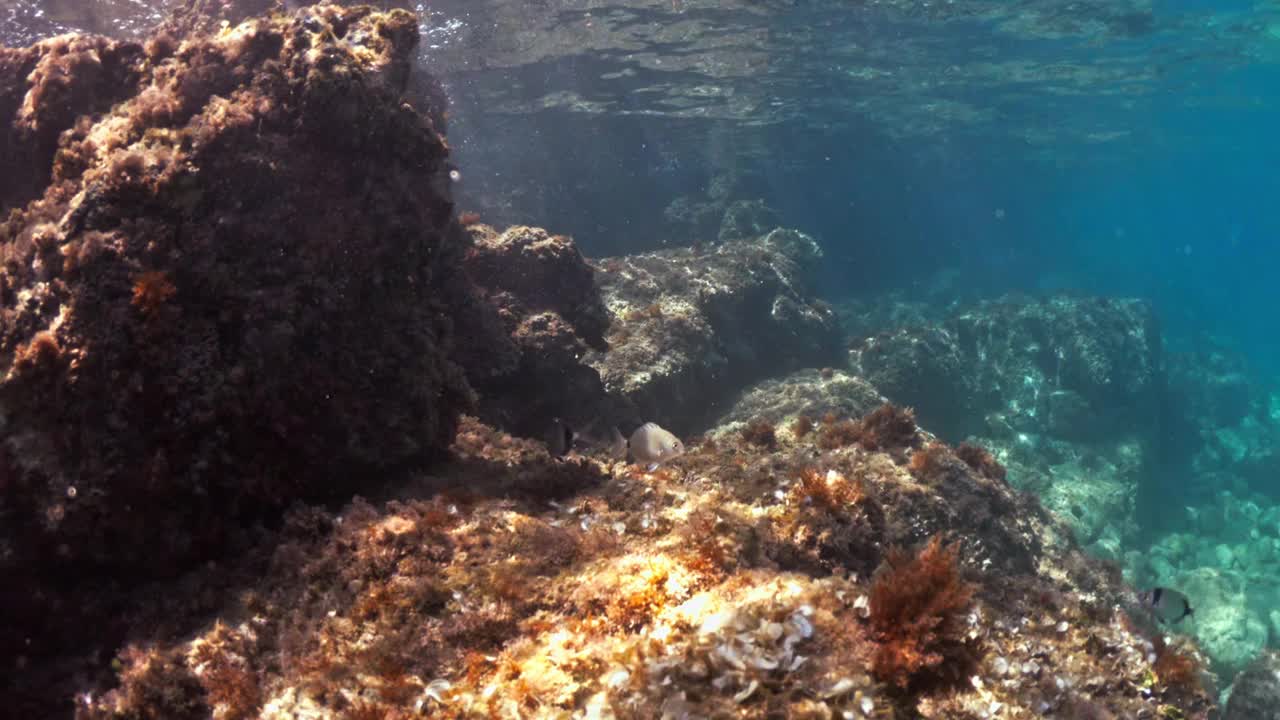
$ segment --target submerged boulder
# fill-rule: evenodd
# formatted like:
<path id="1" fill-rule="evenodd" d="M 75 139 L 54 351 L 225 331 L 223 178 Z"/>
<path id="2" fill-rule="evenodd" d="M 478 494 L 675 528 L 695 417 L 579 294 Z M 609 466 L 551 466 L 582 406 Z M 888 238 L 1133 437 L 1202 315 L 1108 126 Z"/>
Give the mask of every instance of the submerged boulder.
<path id="1" fill-rule="evenodd" d="M 1252 662 L 1236 679 L 1232 687 L 1225 711 L 1224 720 L 1280 720 L 1280 655 L 1274 652 L 1265 652 Z"/>
<path id="2" fill-rule="evenodd" d="M 765 380 L 746 389 L 728 411 L 717 421 L 716 425 L 745 424 L 755 420 L 763 420 L 774 424 L 804 416 L 813 422 L 831 414 L 840 418 L 858 418 L 868 413 L 886 401 L 878 391 L 863 379 L 831 368 L 801 370 L 779 378 Z"/>
<path id="3" fill-rule="evenodd" d="M 500 233 L 484 225 L 470 227 L 473 242 L 464 259 L 467 274 L 499 323 L 507 345 L 496 343 L 487 334 L 460 333 L 460 350 L 476 357 L 466 359 L 468 376 L 479 395 L 479 414 L 487 421 L 521 435 L 543 439 L 553 417 L 578 424 L 616 415 L 597 370 L 584 363 L 586 353 L 605 351 L 609 317 L 595 284 L 595 273 L 571 238 L 524 226 L 511 227 Z"/>
<path id="4" fill-rule="evenodd" d="M 719 416 L 732 395 L 753 382 L 799 368 L 832 364 L 841 351 L 841 336 L 833 311 L 809 292 L 808 280 L 822 253 L 816 242 L 800 232 L 780 229 L 751 240 L 727 242 L 709 249 L 678 249 L 600 260 L 599 285 L 612 320 L 609 353 L 591 353 L 586 361 L 599 371 L 610 394 L 624 401 L 638 421 L 657 420 L 677 432 L 687 431 Z"/>
<path id="5" fill-rule="evenodd" d="M 464 241 L 452 226 L 446 143 L 426 116 L 400 100 L 418 34 L 417 20 L 407 12 L 318 6 L 289 17 L 276 15 L 180 41 L 161 33 L 143 46 L 89 38 L 61 38 L 38 47 L 47 59 L 60 51 L 71 74 L 52 81 L 28 74 L 27 105 L 2 121 L 14 132 L 30 117 L 41 117 L 40 137 L 58 137 L 56 150 L 31 153 L 49 181 L 38 198 L 12 212 L 0 230 L 0 507 L 7 564 L 19 560 L 52 576 L 95 569 L 152 575 L 180 568 L 192 559 L 223 550 L 228 533 L 297 498 L 349 494 L 375 474 L 442 454 L 454 436 L 457 415 L 472 399 L 462 372 L 449 357 L 451 325 L 445 313 Z M 5 199 L 22 199 L 25 186 L 11 183 Z M 114 106 L 108 104 L 127 84 L 134 93 Z M 106 68 L 109 60 L 134 63 L 127 69 Z M 0 66 L 22 74 L 25 63 Z"/>

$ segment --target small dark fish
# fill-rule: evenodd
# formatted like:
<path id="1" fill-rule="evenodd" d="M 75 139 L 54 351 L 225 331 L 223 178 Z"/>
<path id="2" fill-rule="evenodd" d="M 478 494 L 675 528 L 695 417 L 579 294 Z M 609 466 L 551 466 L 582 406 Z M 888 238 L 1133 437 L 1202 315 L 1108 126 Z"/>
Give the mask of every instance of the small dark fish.
<path id="1" fill-rule="evenodd" d="M 578 435 L 568 424 L 556 418 L 551 423 L 546 440 L 550 454 L 554 457 L 563 457 L 573 450 Z"/>
<path id="2" fill-rule="evenodd" d="M 1190 605 L 1187 597 L 1179 591 L 1162 587 L 1156 587 L 1139 595 L 1139 600 L 1143 606 L 1155 616 L 1160 622 L 1168 624 L 1177 623 L 1194 614 L 1194 610 Z"/>

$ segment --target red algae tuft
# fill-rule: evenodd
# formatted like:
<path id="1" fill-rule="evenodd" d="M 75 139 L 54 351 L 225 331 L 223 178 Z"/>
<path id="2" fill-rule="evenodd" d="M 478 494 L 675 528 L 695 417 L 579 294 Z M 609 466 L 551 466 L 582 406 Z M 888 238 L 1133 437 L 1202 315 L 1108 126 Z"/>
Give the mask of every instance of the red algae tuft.
<path id="1" fill-rule="evenodd" d="M 955 684 L 964 678 L 975 660 L 977 648 L 966 636 L 966 617 L 972 604 L 976 587 L 963 581 L 957 564 L 958 543 L 943 547 L 940 537 L 935 536 L 916 555 L 900 550 L 891 550 L 873 583 L 869 605 L 871 628 L 877 645 L 872 662 L 872 672 L 879 679 L 903 689 L 926 680 Z"/>
<path id="2" fill-rule="evenodd" d="M 131 304 L 147 315 L 152 315 L 174 296 L 177 290 L 164 271 L 149 271 L 139 274 L 134 281 Z"/>

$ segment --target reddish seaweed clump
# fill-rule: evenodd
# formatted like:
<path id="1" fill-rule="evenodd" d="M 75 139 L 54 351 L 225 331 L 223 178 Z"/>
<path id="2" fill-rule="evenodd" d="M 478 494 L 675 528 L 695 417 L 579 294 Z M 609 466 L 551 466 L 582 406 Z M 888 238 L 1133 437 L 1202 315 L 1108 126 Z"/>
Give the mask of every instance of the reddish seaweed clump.
<path id="1" fill-rule="evenodd" d="M 958 467 L 949 448 L 943 443 L 935 441 L 930 443 L 924 448 L 917 450 L 912 454 L 909 465 L 910 472 L 918 479 L 927 482 L 937 482 L 942 480 L 946 477 L 948 469 L 952 467 Z"/>
<path id="2" fill-rule="evenodd" d="M 774 425 L 763 418 L 757 418 L 750 421 L 741 431 L 741 437 L 744 442 L 750 445 L 771 450 L 777 448 L 777 440 Z"/>
<path id="3" fill-rule="evenodd" d="M 865 488 L 861 480 L 850 481 L 839 473 L 821 474 L 811 466 L 798 472 L 790 492 L 797 501 L 810 504 L 832 512 L 858 504 L 866 498 Z"/>
<path id="4" fill-rule="evenodd" d="M 872 673 L 878 679 L 903 689 L 928 681 L 953 681 L 962 677 L 975 658 L 975 649 L 965 638 L 964 620 L 970 609 L 975 587 L 962 580 L 957 562 L 958 542 L 944 547 L 939 536 L 934 536 L 917 555 L 898 549 L 891 550 L 873 582 L 869 605 L 873 638 L 877 644 L 872 660 Z"/>
<path id="5" fill-rule="evenodd" d="M 1200 689 L 1200 667 L 1196 660 L 1189 655 L 1179 651 L 1165 642 L 1161 638 L 1157 638 L 1156 645 L 1156 659 L 1152 666 L 1152 670 L 1163 687 L 1193 691 Z"/>
<path id="6" fill-rule="evenodd" d="M 792 431 L 797 439 L 802 439 L 810 434 L 813 430 L 815 426 L 814 420 L 807 415 L 801 415 L 796 418 L 792 424 Z"/>
<path id="7" fill-rule="evenodd" d="M 860 420 L 861 434 L 859 441 L 863 448 L 869 450 L 885 450 L 912 446 L 915 441 L 917 427 L 913 408 L 899 408 L 891 403 L 884 403 Z"/>
<path id="8" fill-rule="evenodd" d="M 56 338 L 51 332 L 43 331 L 36 334 L 28 344 L 19 347 L 15 353 L 14 366 L 20 372 L 33 372 L 45 368 L 50 369 L 56 367 L 62 355 L 62 349 Z"/>
<path id="9" fill-rule="evenodd" d="M 967 442 L 963 442 L 955 448 L 955 455 L 980 474 L 985 477 L 996 480 L 1006 480 L 1006 469 L 989 451 L 978 445 Z"/>
<path id="10" fill-rule="evenodd" d="M 839 421 L 832 419 L 828 422 L 825 417 L 823 425 L 818 434 L 817 441 L 819 448 L 826 450 L 832 450 L 851 445 L 857 442 L 861 436 L 861 427 L 859 423 L 848 419 Z"/>
<path id="11" fill-rule="evenodd" d="M 149 271 L 140 274 L 136 279 L 132 291 L 132 305 L 141 310 L 144 314 L 151 315 L 167 302 L 176 293 L 176 289 L 164 271 Z"/>
<path id="12" fill-rule="evenodd" d="M 821 449 L 832 450 L 856 444 L 868 451 L 890 450 L 915 446 L 916 440 L 916 424 L 913 410 L 909 408 L 900 408 L 890 403 L 885 403 L 859 420 L 838 420 L 832 412 L 823 417 L 823 425 L 816 442 Z"/>

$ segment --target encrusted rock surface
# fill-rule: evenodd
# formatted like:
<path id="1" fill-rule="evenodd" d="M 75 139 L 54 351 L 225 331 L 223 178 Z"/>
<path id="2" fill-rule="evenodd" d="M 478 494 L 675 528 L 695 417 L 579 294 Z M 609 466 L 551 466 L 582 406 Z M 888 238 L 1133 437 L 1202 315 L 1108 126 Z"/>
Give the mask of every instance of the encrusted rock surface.
<path id="1" fill-rule="evenodd" d="M 469 399 L 462 373 L 448 357 L 448 325 L 440 301 L 462 245 L 450 232 L 447 145 L 424 117 L 398 101 L 418 32 L 411 14 L 322 8 L 295 17 L 251 21 L 213 36 L 149 42 L 144 90 L 101 116 L 84 116 L 61 138 L 49 189 L 0 227 L 4 263 L 0 281 L 0 403 L 7 428 L 4 446 L 6 532 L 17 536 L 17 554 L 57 563 L 89 562 L 119 566 L 160 565 L 219 543 L 226 520 L 299 495 L 342 492 L 365 473 L 440 454 L 452 438 L 456 413 Z"/>
<path id="2" fill-rule="evenodd" d="M 39 196 L 49 183 L 60 134 L 73 125 L 81 115 L 106 112 L 116 103 L 133 95 L 144 73 L 145 53 L 140 44 L 116 42 L 100 37 L 68 35 L 45 40 L 27 48 L 0 48 L 0 168 L 0 212 L 5 213 Z"/>
<path id="3" fill-rule="evenodd" d="M 1230 697 L 1227 703 L 1223 720 L 1280 720 L 1280 656 L 1273 652 L 1267 652 L 1260 656 L 1243 672 L 1237 677 L 1232 687 Z"/>
<path id="4" fill-rule="evenodd" d="M 840 417 L 861 417 L 886 401 L 878 391 L 863 379 L 833 368 L 802 370 L 780 378 L 765 380 L 745 390 L 733 405 L 717 422 L 718 426 L 747 423 L 757 419 L 776 424 L 802 416 L 817 421 L 830 413 Z"/>
<path id="5" fill-rule="evenodd" d="M 298 507 L 274 542 L 248 552 L 231 588 L 218 590 L 212 613 L 169 601 L 163 631 L 141 633 L 119 654 L 118 680 L 80 690 L 83 718 L 224 716 L 278 718 L 568 716 L 629 718 L 738 716 L 979 718 L 984 717 L 1209 717 L 1212 688 L 1201 685 L 1193 648 L 1156 647 L 1125 618 L 1128 591 L 1113 573 L 1082 555 L 1034 500 L 975 470 L 915 432 L 899 439 L 907 444 L 870 451 L 854 446 L 822 450 L 810 439 L 782 442 L 770 452 L 746 446 L 700 446 L 657 473 L 586 457 L 557 463 L 541 447 L 467 421 L 458 437 L 455 461 L 438 471 L 469 491 L 431 494 L 436 477 L 402 490 L 396 500 L 357 501 L 340 512 Z M 946 617 L 948 640 L 962 642 L 969 656 L 937 655 L 936 610 L 904 611 L 920 635 L 887 636 L 878 627 L 884 593 L 920 598 L 924 606 L 960 581 L 966 612 Z M 923 585 L 891 587 L 892 568 L 873 572 L 891 546 L 914 548 L 939 531 L 958 541 L 958 579 L 943 566 L 921 566 Z M 576 475 L 555 503 L 536 493 L 501 497 L 517 476 Z M 187 579 L 189 590 L 227 583 L 227 574 L 201 570 Z M 140 618 L 159 605 L 153 594 L 138 598 Z M 907 668 L 911 683 L 886 674 L 886 668 Z M 962 493 L 976 504 L 955 505 Z"/>
<path id="6" fill-rule="evenodd" d="M 941 322 L 887 330 L 864 341 L 851 353 L 854 367 L 893 401 L 917 407 L 923 421 L 950 440 L 973 434 L 1010 435 L 1017 432 L 1042 432 L 1067 440 L 1104 440 L 1122 428 L 1150 428 L 1158 413 L 1157 398 L 1163 388 L 1162 349 L 1158 325 L 1150 305 L 1144 301 L 1055 296 L 1039 300 L 1014 295 L 966 308 Z"/>
<path id="7" fill-rule="evenodd" d="M 450 217 L 448 147 L 429 117 L 401 100 L 419 27 L 410 13 L 318 7 L 290 16 L 273 16 L 178 40 L 163 31 L 142 45 L 75 36 L 56 38 L 29 50 L 0 51 L 0 106 L 6 167 L 0 201 L 13 206 L 0 230 L 0 596 L 6 621 L 0 629 L 0 654 L 42 669 L 44 658 L 93 639 L 109 648 L 127 621 L 118 615 L 119 592 L 146 578 L 169 577 L 207 558 L 225 557 L 297 499 L 345 498 L 407 467 L 443 456 L 473 395 L 451 352 L 455 323 L 467 320 L 469 334 L 487 327 L 468 319 L 489 312 L 460 269 L 467 238 Z"/>
<path id="8" fill-rule="evenodd" d="M 814 240 L 794 230 L 776 230 L 753 240 L 728 242 L 709 249 L 681 249 L 599 260 L 599 285 L 612 320 L 609 353 L 592 353 L 587 359 L 600 373 L 609 392 L 633 408 L 635 422 L 654 420 L 680 432 L 704 425 L 719 415 L 731 396 L 754 381 L 791 370 L 832 364 L 839 356 L 841 337 L 833 311 L 809 292 L 807 278 L 822 254 Z"/>
<path id="9" fill-rule="evenodd" d="M 582 361 L 587 352 L 608 350 L 605 336 L 610 320 L 594 281 L 594 272 L 570 238 L 549 234 L 543 229 L 516 226 L 499 233 L 487 226 L 475 225 L 470 227 L 473 243 L 464 260 L 465 270 L 497 317 L 511 343 L 511 354 L 489 372 L 477 371 L 505 351 L 487 332 L 472 333 L 469 328 L 461 328 L 459 343 L 475 357 L 463 362 L 480 397 L 481 418 L 525 436 L 543 437 L 549 418 L 557 417 L 580 424 L 617 415 L 597 371 Z"/>

